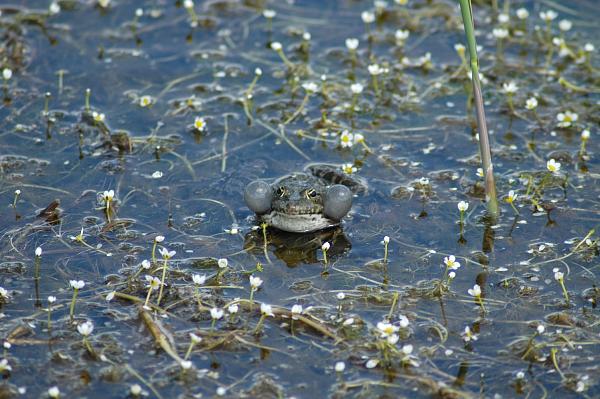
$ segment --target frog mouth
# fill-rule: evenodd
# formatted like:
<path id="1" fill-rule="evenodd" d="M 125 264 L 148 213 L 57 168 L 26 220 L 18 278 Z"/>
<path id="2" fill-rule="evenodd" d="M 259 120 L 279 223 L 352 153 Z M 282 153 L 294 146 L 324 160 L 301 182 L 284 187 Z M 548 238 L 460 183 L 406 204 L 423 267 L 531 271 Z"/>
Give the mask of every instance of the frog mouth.
<path id="1" fill-rule="evenodd" d="M 274 210 L 261 216 L 262 220 L 271 226 L 275 226 L 282 230 L 290 232 L 304 233 L 311 232 L 337 226 L 339 225 L 339 221 L 335 221 L 326 217 L 322 214 L 310 213 L 291 213 Z"/>
<path id="2" fill-rule="evenodd" d="M 290 215 L 296 215 L 298 216 L 303 215 L 307 216 L 316 215 L 321 215 L 323 211 L 323 207 L 318 205 L 308 206 L 301 206 L 297 205 L 291 205 L 280 207 L 273 207 L 272 211 L 277 212 L 283 215 L 285 214 Z"/>

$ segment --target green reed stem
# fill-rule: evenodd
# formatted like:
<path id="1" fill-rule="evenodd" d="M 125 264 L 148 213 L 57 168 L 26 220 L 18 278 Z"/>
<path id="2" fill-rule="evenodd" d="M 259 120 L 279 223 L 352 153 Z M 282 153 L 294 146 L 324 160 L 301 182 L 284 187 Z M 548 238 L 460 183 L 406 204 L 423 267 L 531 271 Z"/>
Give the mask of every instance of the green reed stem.
<path id="1" fill-rule="evenodd" d="M 470 58 L 470 64 L 472 76 L 473 92 L 475 102 L 477 121 L 479 133 L 479 142 L 483 168 L 485 176 L 485 188 L 487 208 L 490 215 L 494 218 L 498 217 L 499 207 L 497 199 L 489 139 L 479 76 L 479 65 L 477 53 L 473 22 L 472 9 L 470 0 L 459 0 Z"/>

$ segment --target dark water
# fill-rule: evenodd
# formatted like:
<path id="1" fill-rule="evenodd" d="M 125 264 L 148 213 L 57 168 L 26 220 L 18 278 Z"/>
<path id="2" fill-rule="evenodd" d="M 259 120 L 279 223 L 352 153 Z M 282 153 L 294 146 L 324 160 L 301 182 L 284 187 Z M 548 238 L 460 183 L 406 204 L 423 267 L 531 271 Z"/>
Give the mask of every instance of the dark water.
<path id="1" fill-rule="evenodd" d="M 0 282 L 11 297 L 1 308 L 0 339 L 13 345 L 3 355 L 13 370 L 3 372 L 0 397 L 48 397 L 47 389 L 58 385 L 63 397 L 128 397 L 132 384 L 140 384 L 150 397 L 213 397 L 221 387 L 226 397 L 431 397 L 560 397 L 598 396 L 599 316 L 595 305 L 598 265 L 598 176 L 599 74 L 595 25 L 598 10 L 593 1 L 523 3 L 530 15 L 526 22 L 517 19 L 515 3 L 510 7 L 509 36 L 499 49 L 491 30 L 500 26 L 490 5 L 474 5 L 486 105 L 502 213 L 497 221 L 486 220 L 471 107 L 469 79 L 453 46 L 464 41 L 458 7 L 454 2 L 409 0 L 406 7 L 390 2 L 367 29 L 359 14 L 374 7 L 367 1 L 306 1 L 266 3 L 259 1 L 195 1 L 196 29 L 182 2 L 112 2 L 106 10 L 92 2 L 62 1 L 60 13 L 48 16 L 47 2 L 16 2 L 0 6 L 0 62 L 14 73 L 6 83 L 0 117 Z M 243 203 L 242 189 L 257 177 L 271 180 L 315 163 L 353 164 L 370 188 L 359 196 L 337 235 L 290 236 L 269 230 L 266 254 L 253 216 Z M 145 312 L 181 358 L 187 352 L 191 331 L 204 337 L 191 354 L 192 368 L 186 371 L 158 345 L 133 298 L 104 299 L 112 290 L 145 301 L 145 271 L 134 277 L 159 234 L 166 237 L 162 245 L 177 252 L 171 261 L 161 312 Z M 267 317 L 259 334 L 253 333 L 259 320 L 258 304 L 212 325 L 208 309 L 250 297 L 248 274 L 261 262 L 263 284 L 253 299 L 284 309 L 302 303 L 309 318 L 337 337 L 329 337 L 297 321 L 292 335 L 288 318 Z M 392 358 L 385 367 L 377 324 L 387 318 L 399 326 L 402 314 L 411 322 L 399 331 L 400 340 L 384 351 Z M 443 258 L 453 253 L 462 265 L 448 291 L 437 297 L 432 290 L 444 272 Z M 563 37 L 567 46 L 548 46 L 546 26 L 537 13 L 551 8 L 560 14 L 551 24 L 552 37 Z M 97 195 L 114 189 L 116 210 L 109 224 Z M 344 130 L 364 135 L 365 143 L 342 149 L 339 138 Z M 95 324 L 87 351 L 75 326 L 88 319 Z M 69 317 L 73 279 L 87 282 L 77 298 L 73 324 Z M 263 71 L 252 91 L 249 122 L 242 103 L 258 67 Z M 572 127 L 558 128 L 557 114 L 569 110 L 579 114 Z M 511 81 L 519 86 L 511 113 L 502 85 Z M 191 275 L 208 274 L 210 288 L 200 288 L 200 307 Z M 57 198 L 61 202 L 56 219 L 35 216 Z M 466 291 L 477 283 L 482 287 L 485 312 Z M 545 165 L 551 157 L 561 161 L 561 171 L 552 178 Z M 376 63 L 387 70 L 374 83 L 366 66 Z M 503 199 L 511 189 L 516 192 L 519 217 Z M 554 277 L 553 268 L 563 271 L 569 302 Z M 353 113 L 351 83 L 364 84 Z M 457 202 L 469 202 L 461 234 Z M 410 29 L 410 36 L 399 46 L 394 36 L 396 29 Z M 346 38 L 361 39 L 355 57 L 348 52 Z M 305 82 L 316 82 L 318 90 L 303 102 Z M 218 258 L 228 258 L 229 268 L 216 280 Z M 292 69 L 268 45 L 279 41 Z M 389 261 L 384 265 L 382 238 L 390 236 Z M 525 108 L 525 101 L 534 95 L 540 103 L 535 113 Z M 319 245 L 333 239 L 326 266 Z M 40 277 L 36 279 L 34 250 L 41 246 Z M 48 331 L 48 295 L 57 297 Z M 563 18 L 573 21 L 572 29 L 561 33 L 557 23 Z M 465 342 L 461 335 L 468 325 L 478 340 Z M 265 7 L 277 11 L 271 25 L 261 13 Z M 580 135 L 585 128 L 592 134 L 582 153 Z M 195 117 L 205 117 L 205 131 L 194 130 Z M 400 349 L 412 344 L 411 365 Z M 93 122 L 91 111 L 105 114 L 104 122 Z M 141 96 L 151 96 L 152 106 L 140 107 Z M 83 228 L 85 245 L 71 239 Z M 91 89 L 90 110 L 85 109 L 85 90 Z M 343 373 L 333 370 L 337 361 L 346 363 Z M 540 324 L 544 331 L 526 346 Z M 48 112 L 44 112 L 45 92 L 50 93 Z M 377 367 L 367 368 L 368 359 L 381 361 Z M 585 52 L 585 43 L 595 44 L 596 51 Z M 14 208 L 15 189 L 22 191 Z M 534 202 L 545 208 L 535 213 Z M 560 76 L 573 86 L 559 84 Z"/>

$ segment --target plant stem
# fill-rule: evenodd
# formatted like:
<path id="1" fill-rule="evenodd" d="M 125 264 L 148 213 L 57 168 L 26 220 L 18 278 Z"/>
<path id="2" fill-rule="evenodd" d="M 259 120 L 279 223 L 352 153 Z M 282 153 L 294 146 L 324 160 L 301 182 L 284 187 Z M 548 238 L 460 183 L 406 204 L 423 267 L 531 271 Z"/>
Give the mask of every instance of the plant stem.
<path id="1" fill-rule="evenodd" d="M 147 307 L 148 305 L 149 300 L 152 292 L 152 287 L 149 287 L 148 293 L 144 304 L 144 307 Z"/>
<path id="2" fill-rule="evenodd" d="M 490 215 L 494 218 L 498 217 L 499 208 L 497 200 L 496 189 L 494 178 L 492 161 L 483 100 L 479 78 L 478 60 L 474 30 L 471 4 L 470 0 L 459 0 L 469 53 L 473 87 L 473 91 L 476 108 L 476 112 L 479 135 L 479 141 L 482 164 L 485 176 L 485 186 L 487 209 Z"/>
<path id="3" fill-rule="evenodd" d="M 161 280 L 161 286 L 159 291 L 159 295 L 157 301 L 157 306 L 160 306 L 161 298 L 162 300 L 163 289 L 165 284 L 166 274 L 168 266 L 167 259 L 164 259 L 163 270 Z"/>
<path id="4" fill-rule="evenodd" d="M 75 306 L 75 304 L 79 289 L 78 288 L 74 288 L 73 295 L 70 307 L 70 320 L 72 323 L 73 319 Z"/>

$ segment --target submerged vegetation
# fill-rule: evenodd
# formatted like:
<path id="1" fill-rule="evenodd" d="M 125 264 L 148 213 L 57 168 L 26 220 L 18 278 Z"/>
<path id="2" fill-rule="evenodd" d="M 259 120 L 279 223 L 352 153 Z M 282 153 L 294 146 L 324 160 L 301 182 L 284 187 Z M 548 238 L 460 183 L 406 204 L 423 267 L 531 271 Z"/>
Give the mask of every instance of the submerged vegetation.
<path id="1" fill-rule="evenodd" d="M 316 397 L 436 396 L 446 398 L 501 397 L 599 396 L 600 318 L 598 311 L 598 141 L 600 86 L 595 0 L 544 2 L 474 1 L 472 10 L 479 55 L 479 76 L 489 132 L 500 211 L 494 219 L 485 211 L 485 180 L 479 152 L 474 92 L 460 9 L 454 0 L 268 2 L 259 0 L 176 1 L 160 2 L 58 0 L 0 7 L 0 65 L 4 100 L 0 108 L 0 320 L 0 397 Z M 341 227 L 306 235 L 284 233 L 257 223 L 243 201 L 243 186 L 256 179 L 272 179 L 301 170 L 313 163 L 325 163 L 368 183 Z"/>

